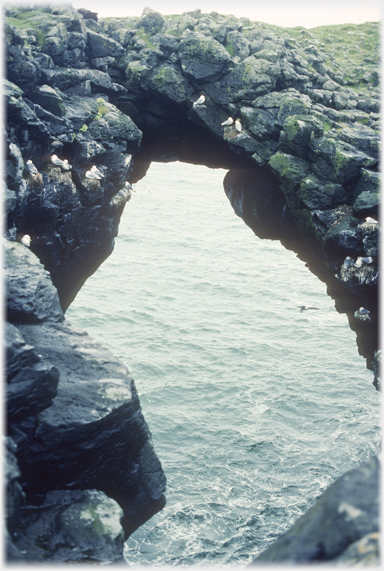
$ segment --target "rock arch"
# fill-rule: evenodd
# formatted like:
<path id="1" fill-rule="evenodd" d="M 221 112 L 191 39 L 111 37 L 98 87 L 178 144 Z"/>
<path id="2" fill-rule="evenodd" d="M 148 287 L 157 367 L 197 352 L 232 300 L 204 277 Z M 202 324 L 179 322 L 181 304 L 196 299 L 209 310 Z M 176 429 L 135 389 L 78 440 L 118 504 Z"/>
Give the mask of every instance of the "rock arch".
<path id="1" fill-rule="evenodd" d="M 8 528 L 10 535 L 27 524 L 24 511 L 32 513 L 45 496 L 43 508 L 77 503 L 94 510 L 93 505 L 107 505 L 119 522 L 123 508 L 125 533 L 119 530 L 113 552 L 96 541 L 102 552 L 95 558 L 104 562 L 121 556 L 124 538 L 164 505 L 165 477 L 152 447 L 133 381 L 125 367 L 83 333 L 72 331 L 62 315 L 83 284 L 112 251 L 120 217 L 131 194 L 131 184 L 143 177 L 152 160 L 179 160 L 229 169 L 223 185 L 236 213 L 262 238 L 280 239 L 286 247 L 293 249 L 326 284 L 338 310 L 346 313 L 368 367 L 377 368 L 377 318 L 379 85 L 379 24 L 347 25 L 336 29 L 290 30 L 198 10 L 167 18 L 147 8 L 141 18 L 106 19 L 99 21 L 95 13 L 62 5 L 5 8 L 6 70 L 6 219 L 8 274 L 8 423 L 14 425 L 8 440 Z M 57 554 L 57 547 L 62 545 L 61 527 L 50 546 L 42 544 L 40 535 L 23 551 L 26 559 L 54 558 L 68 562 L 74 552 Z M 90 439 L 79 436 L 86 451 L 73 445 L 73 435 L 79 435 L 78 415 L 71 412 L 78 400 L 85 411 L 79 425 L 88 428 Z M 48 270 L 60 297 L 37 258 L 17 242 L 26 233 L 32 237 L 31 249 Z M 79 559 L 95 556 L 94 545 L 85 549 L 80 535 Z M 9 559 L 24 559 L 11 536 L 9 544 Z M 79 389 L 78 357 L 84 362 L 85 388 Z M 105 405 L 103 389 L 111 381 L 111 412 Z M 86 176 L 94 163 L 104 173 L 102 179 Z M 242 129 L 221 125 L 229 116 L 242 123 Z M 51 163 L 52 154 L 72 164 L 70 168 Z M 106 456 L 101 459 L 95 432 L 100 435 Z M 21 486 L 31 494 L 32 502 L 23 502 Z M 113 435 L 101 427 L 106 417 Z M 121 437 L 123 448 L 108 445 Z M 100 361 L 95 377 L 91 360 Z M 96 407 L 100 423 L 92 426 Z M 78 470 L 72 473 L 74 451 Z M 48 466 L 49 479 L 40 478 Z M 204 104 L 194 104 L 204 94 Z"/>
<path id="2" fill-rule="evenodd" d="M 6 11 L 7 67 L 7 173 L 8 177 L 7 226 L 14 237 L 27 233 L 32 236 L 32 249 L 50 272 L 65 311 L 86 279 L 112 251 L 121 213 L 130 195 L 129 185 L 143 176 L 151 160 L 181 160 L 229 169 L 223 185 L 236 213 L 262 238 L 278 239 L 295 251 L 326 284 L 338 310 L 346 312 L 352 328 L 358 333 L 358 346 L 371 369 L 377 344 L 377 248 L 378 224 L 365 222 L 367 216 L 378 218 L 378 93 L 375 59 L 362 83 L 353 64 L 345 74 L 336 60 L 330 59 L 326 44 L 310 33 L 294 34 L 282 28 L 278 33 L 264 24 L 197 11 L 178 16 L 165 17 L 148 9 L 140 18 L 97 20 L 94 15 L 67 7 L 28 9 L 23 14 L 10 8 Z M 49 162 L 53 153 L 68 160 L 73 168 L 67 172 Z M 94 162 L 106 175 L 100 180 L 86 179 L 85 173 Z M 354 26 L 353 33 L 360 39 L 376 33 L 372 27 Z M 242 129 L 221 125 L 230 116 L 241 121 Z M 24 166 L 29 158 L 36 166 L 40 175 L 29 175 Z M 360 305 L 371 311 L 364 316 L 358 312 Z M 202 93 L 205 98 L 204 104 L 195 104 Z M 29 17 L 30 27 L 21 26 Z"/>

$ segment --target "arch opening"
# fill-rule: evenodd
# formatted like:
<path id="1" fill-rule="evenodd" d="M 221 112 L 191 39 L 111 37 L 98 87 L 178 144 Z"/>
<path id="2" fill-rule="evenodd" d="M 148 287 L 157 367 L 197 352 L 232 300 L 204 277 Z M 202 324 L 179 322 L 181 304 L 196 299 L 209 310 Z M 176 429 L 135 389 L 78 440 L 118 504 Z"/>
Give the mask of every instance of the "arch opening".
<path id="1" fill-rule="evenodd" d="M 128 541 L 127 556 L 131 562 L 159 561 L 160 553 L 198 563 L 203 549 L 199 537 L 207 533 L 209 561 L 215 549 L 224 560 L 237 547 L 241 562 L 245 562 L 251 548 L 256 553 L 263 545 L 259 531 L 254 538 L 255 516 L 264 519 L 263 528 L 280 534 L 282 521 L 289 522 L 289 510 L 280 503 L 283 496 L 301 488 L 304 471 L 317 481 L 320 473 L 324 487 L 341 458 L 336 450 L 346 436 L 337 431 L 351 413 L 345 400 L 345 374 L 356 387 L 347 398 L 357 396 L 357 387 L 365 386 L 367 399 L 357 398 L 358 406 L 378 396 L 364 380 L 365 374 L 352 365 L 359 357 L 343 357 L 341 378 L 331 357 L 310 349 L 310 338 L 325 340 L 318 323 L 319 312 L 301 312 L 292 299 L 289 305 L 278 303 L 287 292 L 292 273 L 286 274 L 292 264 L 299 266 L 310 279 L 306 286 L 309 301 L 314 293 L 309 283 L 319 283 L 291 252 L 287 252 L 276 242 L 258 240 L 231 212 L 225 196 L 221 195 L 231 223 L 248 237 L 236 238 L 236 246 L 246 243 L 243 270 L 252 267 L 251 275 L 236 275 L 237 296 L 220 303 L 223 338 L 207 304 L 202 309 L 193 304 L 190 287 L 199 287 L 198 295 L 209 301 L 207 276 L 196 271 L 193 286 L 189 277 L 193 259 L 202 262 L 204 251 L 191 241 L 204 227 L 213 226 L 216 207 L 205 208 L 205 217 L 187 233 L 181 223 L 189 217 L 182 207 L 191 208 L 210 192 L 193 192 L 195 180 L 192 172 L 184 176 L 190 192 L 168 192 L 174 178 L 170 175 L 161 183 L 159 174 L 150 183 L 151 167 L 141 183 L 148 186 L 147 203 L 137 201 L 142 195 L 138 184 L 123 216 L 115 251 L 101 269 L 103 302 L 97 304 L 94 292 L 89 304 L 84 302 L 88 316 L 81 325 L 93 335 L 92 320 L 100 331 L 97 309 L 104 312 L 109 296 L 124 294 L 118 301 L 118 313 L 107 317 L 115 333 L 119 320 L 127 320 L 120 339 L 113 340 L 113 350 L 132 368 L 145 416 L 151 427 L 155 445 L 168 479 L 167 506 Z M 290 456 L 296 446 L 289 440 L 311 431 L 339 436 L 329 459 L 318 462 L 324 451 L 309 438 L 310 447 L 317 458 L 311 469 L 304 454 L 299 454 L 306 465 L 300 471 Z M 279 252 L 284 256 L 275 263 L 273 278 L 268 284 L 276 297 L 272 303 L 255 295 L 272 256 Z M 323 291 L 321 313 L 328 328 L 333 318 L 336 332 L 343 318 L 332 307 Z M 299 319 L 296 329 L 305 326 L 301 358 L 287 326 L 292 314 Z M 183 544 L 178 545 L 178 556 L 172 551 L 182 533 L 183 521 L 196 541 L 196 552 L 192 552 Z M 120 270 L 122 265 L 128 274 L 109 295 L 102 284 Z M 331 391 L 337 411 L 331 412 L 329 403 L 320 406 L 315 395 L 318 390 L 322 400 Z M 185 243 L 187 255 L 185 270 L 166 260 L 183 259 L 180 242 Z M 217 238 L 218 253 L 235 233 L 223 231 Z M 242 314 L 229 313 L 239 298 L 248 298 L 248 309 L 241 305 Z M 313 372 L 325 367 L 329 367 L 328 388 L 322 384 L 321 373 L 316 379 Z M 277 310 L 275 328 L 261 326 L 262 319 Z M 337 335 L 326 344 L 330 351 L 344 347 Z M 282 357 L 283 337 L 290 347 L 287 363 Z M 68 312 L 70 321 L 78 303 L 82 303 L 82 291 Z M 267 492 L 262 486 L 276 476 L 276 485 Z M 228 273 L 238 257 L 228 255 Z M 358 448 L 349 431 L 348 440 L 355 453 Z M 255 485 L 261 486 L 255 496 L 264 498 L 254 505 Z M 139 553 L 144 540 L 150 554 Z M 208 428 L 208 418 L 222 424 Z M 183 305 L 184 313 L 173 311 L 175 305 Z M 348 342 L 347 356 L 356 353 Z M 164 231 L 169 238 L 165 245 L 160 234 Z M 208 270 L 218 262 L 209 257 Z M 285 430 L 278 424 L 283 418 L 288 425 Z M 144 279 L 144 267 L 150 276 L 149 284 Z M 155 330 L 156 321 L 162 321 L 162 330 Z M 274 468 L 280 463 L 283 470 L 277 475 Z M 261 458 L 269 458 L 271 464 L 262 465 Z M 236 338 L 236 330 L 246 332 L 241 338 Z M 319 427 L 327 417 L 328 429 Z M 194 314 L 198 324 L 186 320 Z M 211 332 L 202 330 L 209 320 Z M 308 506 L 304 499 L 300 503 L 304 512 Z M 231 372 L 226 368 L 231 362 L 236 364 Z M 243 413 L 236 407 L 245 404 Z M 142 300 L 143 289 L 149 296 Z M 204 463 L 213 471 L 204 471 Z M 169 346 L 171 336 L 175 349 Z M 142 347 L 148 342 L 145 355 Z M 296 368 L 291 359 L 298 359 Z M 148 236 L 154 239 L 151 247 Z"/>

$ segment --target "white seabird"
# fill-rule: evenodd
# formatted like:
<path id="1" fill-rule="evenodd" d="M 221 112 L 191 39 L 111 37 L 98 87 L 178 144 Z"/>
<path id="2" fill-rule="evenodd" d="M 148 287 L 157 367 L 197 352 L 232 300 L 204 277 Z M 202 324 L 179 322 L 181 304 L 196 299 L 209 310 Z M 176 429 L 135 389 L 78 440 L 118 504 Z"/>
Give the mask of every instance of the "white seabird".
<path id="1" fill-rule="evenodd" d="M 359 310 L 358 310 L 361 315 L 367 315 L 371 312 L 370 311 L 363 307 L 360 307 Z"/>
<path id="2" fill-rule="evenodd" d="M 61 168 L 66 171 L 69 171 L 72 167 L 72 165 L 70 165 L 67 159 L 63 159 L 65 160 L 62 163 Z"/>
<path id="3" fill-rule="evenodd" d="M 229 118 L 222 123 L 220 124 L 223 126 L 228 126 L 233 124 L 233 118 L 231 117 L 227 117 Z"/>
<path id="4" fill-rule="evenodd" d="M 98 175 L 94 172 L 91 170 L 90 170 L 85 173 L 85 177 L 92 180 L 101 180 L 102 177 Z"/>
<path id="5" fill-rule="evenodd" d="M 359 268 L 363 266 L 364 263 L 368 264 L 372 264 L 373 262 L 373 258 L 371 257 L 358 257 L 355 263 L 354 262 L 354 266 Z"/>
<path id="6" fill-rule="evenodd" d="M 354 265 L 354 261 L 351 257 L 347 256 L 344 261 L 342 265 L 342 269 L 346 269 L 345 270 Z"/>
<path id="7" fill-rule="evenodd" d="M 33 163 L 32 160 L 28 160 L 26 163 L 26 168 L 29 174 L 33 175 L 38 174 L 38 170 L 37 169 Z"/>
<path id="8" fill-rule="evenodd" d="M 378 224 L 378 221 L 370 217 L 366 217 L 365 220 L 366 223 L 371 224 Z"/>
<path id="9" fill-rule="evenodd" d="M 101 178 L 104 178 L 104 174 L 95 166 L 97 165 L 93 165 L 91 168 L 91 172 L 95 173 L 96 174 Z"/>
<path id="10" fill-rule="evenodd" d="M 132 155 L 130 154 L 128 154 L 125 159 L 124 164 L 125 167 L 130 166 L 131 161 L 132 159 Z"/>
<path id="11" fill-rule="evenodd" d="M 124 189 L 125 188 L 133 192 L 136 192 L 133 188 L 131 184 L 127 181 L 126 181 L 124 185 Z"/>
<path id="12" fill-rule="evenodd" d="M 63 161 L 58 158 L 56 154 L 53 154 L 51 157 L 51 162 L 56 166 L 60 166 L 60 168 L 63 164 Z"/>
<path id="13" fill-rule="evenodd" d="M 239 119 L 238 118 L 235 122 L 235 129 L 239 132 L 241 132 L 242 128 L 242 127 L 241 123 Z"/>
<path id="14" fill-rule="evenodd" d="M 194 102 L 193 106 L 202 105 L 203 105 L 205 101 L 205 97 L 206 96 L 202 95 Z"/>
<path id="15" fill-rule="evenodd" d="M 29 235 L 27 234 L 25 235 L 23 235 L 20 241 L 22 245 L 23 245 L 29 248 L 30 247 L 31 239 Z"/>

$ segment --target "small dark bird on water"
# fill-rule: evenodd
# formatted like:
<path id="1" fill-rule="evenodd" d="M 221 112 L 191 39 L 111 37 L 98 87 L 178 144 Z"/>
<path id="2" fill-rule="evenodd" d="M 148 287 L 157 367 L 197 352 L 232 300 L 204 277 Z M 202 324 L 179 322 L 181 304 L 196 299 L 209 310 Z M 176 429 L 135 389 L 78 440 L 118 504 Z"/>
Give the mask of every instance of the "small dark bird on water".
<path id="1" fill-rule="evenodd" d="M 301 306 L 297 306 L 299 307 L 301 312 L 305 310 L 313 309 L 314 310 L 318 310 L 319 308 L 312 306 L 307 306 L 303 305 Z"/>

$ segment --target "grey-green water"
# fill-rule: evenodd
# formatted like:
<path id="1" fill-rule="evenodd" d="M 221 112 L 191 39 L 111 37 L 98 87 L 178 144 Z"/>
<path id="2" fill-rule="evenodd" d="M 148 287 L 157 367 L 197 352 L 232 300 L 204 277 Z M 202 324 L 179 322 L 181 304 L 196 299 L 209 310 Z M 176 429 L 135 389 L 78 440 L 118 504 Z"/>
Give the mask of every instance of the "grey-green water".
<path id="1" fill-rule="evenodd" d="M 372 385 L 373 378 L 357 350 L 354 332 L 349 329 L 346 316 L 338 314 L 323 285 L 293 253 L 284 249 L 280 243 L 258 239 L 233 212 L 221 186 L 225 171 L 177 163 L 152 165 L 145 179 L 133 187 L 136 191 L 125 208 L 113 254 L 87 282 L 66 314 L 70 322 L 105 343 L 128 365 L 134 377 L 145 417 L 153 434 L 154 445 L 167 477 L 167 506 L 128 539 L 124 555 L 130 565 L 245 565 L 310 507 L 325 488 L 341 474 L 376 453 L 379 439 L 379 395 Z M 300 312 L 299 305 L 314 305 L 319 309 Z"/>

